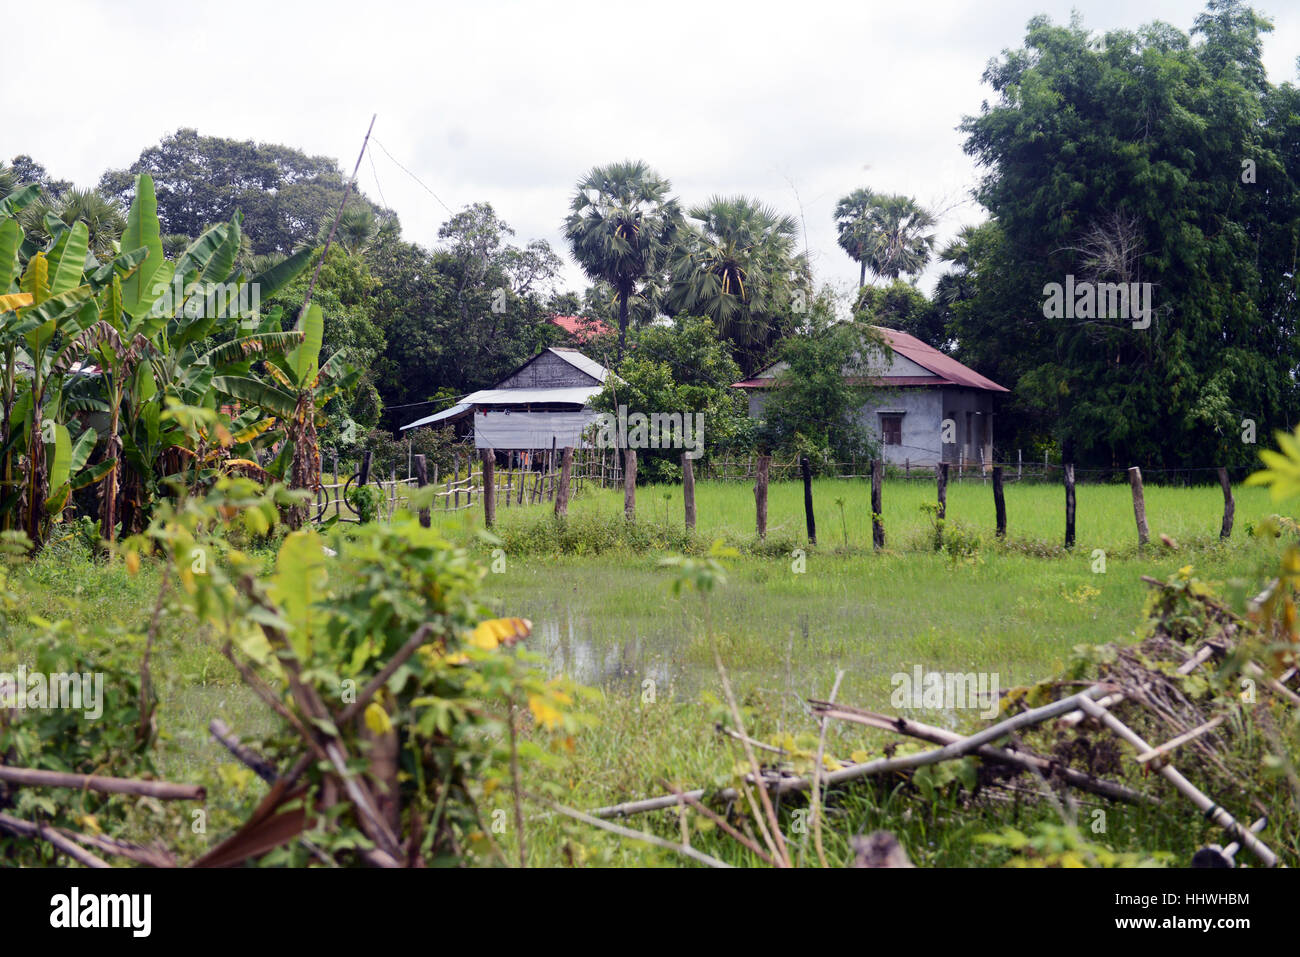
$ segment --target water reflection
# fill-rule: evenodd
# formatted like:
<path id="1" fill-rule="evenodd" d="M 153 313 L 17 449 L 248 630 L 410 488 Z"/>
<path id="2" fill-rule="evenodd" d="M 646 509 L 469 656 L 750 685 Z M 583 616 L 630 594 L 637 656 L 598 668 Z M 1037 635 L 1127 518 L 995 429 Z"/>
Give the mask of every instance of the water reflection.
<path id="1" fill-rule="evenodd" d="M 614 692 L 639 695 L 648 689 L 645 683 L 651 680 L 656 698 L 663 698 L 685 690 L 679 687 L 685 674 L 684 669 L 665 654 L 665 649 L 681 644 L 681 635 L 672 634 L 668 627 L 651 635 L 644 635 L 634 628 L 630 636 L 618 636 L 607 633 L 596 639 L 592 621 L 582 616 L 574 616 L 572 609 L 551 607 L 535 615 L 532 648 L 547 658 L 553 673 L 562 673 L 581 683 Z"/>

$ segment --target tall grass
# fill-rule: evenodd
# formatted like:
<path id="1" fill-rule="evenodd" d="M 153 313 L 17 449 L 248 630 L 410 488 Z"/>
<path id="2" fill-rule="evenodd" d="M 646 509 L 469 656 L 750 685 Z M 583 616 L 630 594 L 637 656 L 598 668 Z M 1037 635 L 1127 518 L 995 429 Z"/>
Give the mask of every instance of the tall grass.
<path id="1" fill-rule="evenodd" d="M 637 524 L 641 531 L 630 534 L 624 527 L 622 490 L 586 487 L 571 502 L 567 532 L 552 531 L 552 505 L 497 506 L 497 532 L 516 553 L 593 553 L 624 545 L 631 551 L 653 548 L 681 549 L 687 544 L 681 486 L 645 486 L 637 489 Z M 1150 487 L 1146 490 L 1147 517 L 1154 542 L 1162 533 L 1181 544 L 1206 544 L 1217 540 L 1224 506 L 1218 487 Z M 871 549 L 870 486 L 866 480 L 827 478 L 813 482 L 814 515 L 820 548 Z M 1126 485 L 1078 485 L 1076 491 L 1076 553 L 1100 548 L 1109 553 L 1135 550 L 1137 539 L 1130 488 Z M 1040 484 L 1010 484 L 1006 489 L 1009 543 L 1047 552 L 1063 545 L 1065 521 L 1064 488 Z M 748 549 L 755 545 L 755 508 L 752 487 L 746 483 L 710 482 L 696 485 L 697 525 L 695 538 L 707 545 L 717 539 Z M 916 479 L 885 481 L 882 506 L 887 549 L 922 550 L 933 547 L 933 521 L 921 506 L 937 501 L 934 482 Z M 994 505 L 991 483 L 969 479 L 948 485 L 947 524 L 988 543 L 994 541 Z M 781 482 L 769 487 L 768 534 L 772 550 L 807 542 L 801 482 Z M 1236 487 L 1236 538 L 1273 512 L 1265 488 Z M 482 526 L 482 509 L 476 509 L 433 515 L 448 536 L 465 542 Z"/>

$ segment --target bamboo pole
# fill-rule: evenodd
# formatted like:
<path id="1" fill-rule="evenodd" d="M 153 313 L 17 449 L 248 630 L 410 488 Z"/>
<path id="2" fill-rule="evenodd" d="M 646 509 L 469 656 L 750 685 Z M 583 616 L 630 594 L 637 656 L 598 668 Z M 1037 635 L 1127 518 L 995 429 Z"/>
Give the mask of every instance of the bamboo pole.
<path id="1" fill-rule="evenodd" d="M 1190 800 L 1204 813 L 1205 817 L 1220 826 L 1244 846 L 1250 849 L 1265 866 L 1272 867 L 1277 863 L 1276 855 L 1247 828 L 1239 824 L 1231 814 L 1196 788 L 1171 763 L 1158 766 L 1157 771 L 1181 793 Z M 1080 700 L 1079 706 L 1092 717 L 1096 718 L 1140 753 L 1151 751 L 1151 746 L 1110 712 L 1089 698 Z"/>
<path id="2" fill-rule="evenodd" d="M 1155 798 L 1120 784 L 1093 777 L 1081 771 L 1061 766 L 1058 761 L 1024 750 L 1011 751 L 992 745 L 983 745 L 974 753 L 987 760 L 1050 776 L 1059 774 L 1066 783 L 1083 791 L 1126 803 L 1158 803 Z M 891 731 L 940 745 L 952 744 L 961 740 L 961 734 L 899 716 L 895 717 L 848 706 L 812 700 L 808 702 L 815 713 L 828 717 L 861 724 L 882 730 Z"/>
<path id="3" fill-rule="evenodd" d="M 1132 493 L 1133 506 L 1139 541 L 1139 546 L 1145 546 L 1149 540 L 1149 529 L 1146 516 L 1143 485 L 1140 468 L 1135 466 L 1128 469 Z"/>
<path id="4" fill-rule="evenodd" d="M 72 788 L 107 793 L 119 793 L 150 797 L 162 800 L 204 800 L 206 793 L 203 786 L 95 775 L 87 775 L 22 768 L 0 765 L 0 781 L 19 786 Z"/>

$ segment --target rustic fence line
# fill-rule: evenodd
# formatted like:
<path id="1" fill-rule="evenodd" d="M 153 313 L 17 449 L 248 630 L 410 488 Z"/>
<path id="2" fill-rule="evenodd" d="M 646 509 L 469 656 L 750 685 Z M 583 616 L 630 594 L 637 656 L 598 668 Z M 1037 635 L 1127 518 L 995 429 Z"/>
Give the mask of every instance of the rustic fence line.
<path id="1" fill-rule="evenodd" d="M 319 486 L 316 517 L 353 521 L 358 511 L 348 499 L 354 485 L 373 485 L 378 491 L 377 516 L 390 521 L 399 509 L 409 507 L 413 490 L 427 486 L 435 487 L 430 506 L 421 510 L 420 519 L 427 527 L 433 511 L 450 512 L 482 507 L 487 528 L 495 524 L 498 506 L 508 508 L 551 503 L 557 516 L 566 516 L 572 496 L 590 483 L 600 488 L 623 487 L 625 519 L 636 520 L 637 450 L 579 450 L 555 447 L 527 458 L 511 453 L 501 468 L 492 449 L 479 449 L 479 461 L 457 457 L 449 474 L 440 475 L 437 463 L 430 475 L 424 455 L 412 455 L 410 474 L 400 479 L 392 468 L 388 478 L 371 479 L 371 454 L 364 455 L 359 474 L 339 483 L 337 457 L 334 461 L 334 481 Z M 886 540 L 883 510 L 886 480 L 911 479 L 910 467 L 901 473 L 878 458 L 864 460 L 865 472 L 837 477 L 869 480 L 873 549 L 884 549 Z M 774 462 L 771 455 L 755 455 L 744 463 L 746 472 L 753 467 L 756 537 L 766 538 L 769 484 L 790 466 Z M 991 484 L 995 510 L 995 536 L 1006 538 L 1008 520 L 1004 491 L 1006 482 L 1024 478 L 1023 462 L 1017 464 L 1014 478 L 1007 464 L 980 464 L 980 478 Z M 936 545 L 942 545 L 947 512 L 947 491 L 950 480 L 962 481 L 961 463 L 940 463 L 917 467 L 918 478 L 928 473 L 935 484 Z M 1071 462 L 1057 467 L 1045 462 L 1046 474 L 1057 468 L 1065 493 L 1065 548 L 1075 545 L 1077 469 Z M 1149 541 L 1141 467 L 1126 468 L 1132 496 L 1138 546 L 1145 547 Z M 815 545 L 817 540 L 811 463 L 805 454 L 793 463 L 802 482 L 807 540 Z M 684 524 L 694 530 L 697 519 L 695 461 L 681 454 Z M 1213 467 L 1225 500 L 1219 538 L 1230 538 L 1236 510 L 1227 466 Z"/>

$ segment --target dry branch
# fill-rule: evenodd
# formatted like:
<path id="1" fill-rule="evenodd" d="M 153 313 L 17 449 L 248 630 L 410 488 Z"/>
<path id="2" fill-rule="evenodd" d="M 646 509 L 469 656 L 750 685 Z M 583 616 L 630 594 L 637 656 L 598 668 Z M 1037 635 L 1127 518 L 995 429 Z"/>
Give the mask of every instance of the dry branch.
<path id="1" fill-rule="evenodd" d="M 1211 820 L 1223 828 L 1234 838 L 1248 848 L 1268 867 L 1276 866 L 1277 856 L 1246 828 L 1241 826 L 1232 815 L 1197 789 L 1171 764 L 1163 764 L 1156 770 L 1181 793 L 1188 798 Z M 1152 750 L 1151 746 L 1114 715 L 1088 698 L 1079 704 L 1091 716 L 1097 718 L 1120 737 L 1141 753 Z"/>
<path id="2" fill-rule="evenodd" d="M 87 867 L 98 869 L 106 869 L 112 867 L 106 861 L 80 847 L 58 831 L 42 824 L 30 822 L 0 812 L 0 827 L 19 836 L 41 838 L 69 857 Z"/>
<path id="3" fill-rule="evenodd" d="M 1033 772 L 1058 775 L 1068 784 L 1080 790 L 1113 800 L 1128 803 L 1156 803 L 1154 798 L 1120 784 L 1096 778 L 1075 769 L 1062 766 L 1052 760 L 1029 751 L 1013 751 L 985 744 L 976 750 L 977 755 L 987 760 Z M 828 702 L 810 701 L 812 708 L 830 717 L 900 733 L 936 744 L 950 744 L 961 740 L 961 736 L 953 732 L 901 717 L 893 717 L 843 705 L 831 706 Z"/>
<path id="4" fill-rule="evenodd" d="M 93 775 L 84 775 L 13 767 L 0 765 L 0 781 L 20 786 L 55 787 L 85 789 L 103 793 L 123 793 L 165 800 L 205 800 L 205 790 L 202 786 Z"/>

